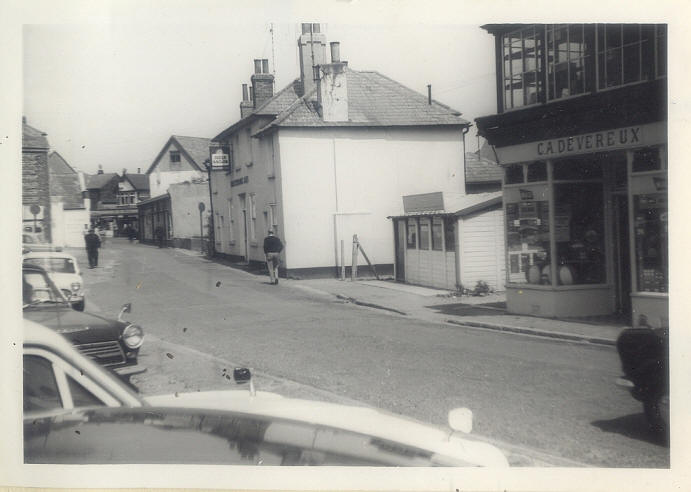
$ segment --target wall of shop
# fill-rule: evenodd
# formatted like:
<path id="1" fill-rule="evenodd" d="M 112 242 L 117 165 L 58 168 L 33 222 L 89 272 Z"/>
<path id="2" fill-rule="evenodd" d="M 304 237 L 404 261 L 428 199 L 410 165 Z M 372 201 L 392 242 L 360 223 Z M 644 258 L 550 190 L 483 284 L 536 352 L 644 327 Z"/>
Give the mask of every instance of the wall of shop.
<path id="1" fill-rule="evenodd" d="M 86 209 L 64 210 L 62 202 L 56 201 L 51 205 L 52 217 L 53 244 L 64 247 L 84 247 L 84 235 L 88 230 L 90 222 L 90 212 Z"/>
<path id="2" fill-rule="evenodd" d="M 503 208 L 489 210 L 459 219 L 458 227 L 459 233 L 460 263 L 460 276 L 463 287 L 473 290 L 479 281 L 485 282 L 493 289 L 497 291 L 504 291 L 506 274 L 505 267 L 504 220 Z"/>
<path id="3" fill-rule="evenodd" d="M 280 129 L 280 167 L 282 175 L 283 213 L 285 217 L 286 268 L 331 268 L 340 263 L 338 251 L 341 239 L 347 245 L 352 243 L 352 235 L 356 234 L 374 264 L 392 265 L 394 260 L 393 231 L 387 216 L 401 214 L 401 196 L 437 191 L 456 193 L 464 189 L 463 162 L 463 139 L 460 129 L 361 129 L 346 128 L 342 129 Z M 360 265 L 367 263 L 360 257 Z"/>
<path id="4" fill-rule="evenodd" d="M 168 191 L 170 197 L 172 220 L 172 238 L 177 239 L 199 237 L 201 232 L 200 222 L 199 203 L 203 203 L 205 209 L 202 215 L 202 222 L 204 230 L 204 236 L 208 238 L 208 224 L 210 211 L 208 187 L 208 183 L 183 183 L 171 184 Z"/>

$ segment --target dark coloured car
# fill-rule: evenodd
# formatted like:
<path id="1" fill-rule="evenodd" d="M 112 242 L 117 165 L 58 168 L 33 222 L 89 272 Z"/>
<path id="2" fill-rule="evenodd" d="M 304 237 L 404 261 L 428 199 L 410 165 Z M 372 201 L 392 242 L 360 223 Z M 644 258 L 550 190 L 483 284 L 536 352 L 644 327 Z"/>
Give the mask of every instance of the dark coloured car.
<path id="1" fill-rule="evenodd" d="M 670 391 L 669 384 L 669 330 L 665 328 L 654 329 L 646 327 L 625 329 L 617 339 L 617 347 L 621 362 L 624 375 L 619 384 L 629 388 L 633 397 L 642 402 L 646 417 L 651 427 L 656 431 L 665 432 L 669 430 L 670 409 L 669 404 Z"/>
<path id="2" fill-rule="evenodd" d="M 143 342 L 143 331 L 141 327 L 121 319 L 111 319 L 86 312 L 81 312 L 74 310 L 43 268 L 29 264 L 23 264 L 22 271 L 23 295 L 23 314 L 24 318 L 44 325 L 61 334 L 71 341 L 80 352 L 113 371 L 127 381 L 131 375 L 145 371 L 137 362 L 139 350 Z M 125 305 L 120 316 L 129 310 L 129 306 Z"/>

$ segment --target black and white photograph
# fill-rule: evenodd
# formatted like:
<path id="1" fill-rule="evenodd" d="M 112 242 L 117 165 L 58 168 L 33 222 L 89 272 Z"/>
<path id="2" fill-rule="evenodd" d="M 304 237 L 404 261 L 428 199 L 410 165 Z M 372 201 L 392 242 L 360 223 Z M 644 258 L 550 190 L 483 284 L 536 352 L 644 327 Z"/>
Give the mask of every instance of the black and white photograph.
<path id="1" fill-rule="evenodd" d="M 540 2 L 286 1 L 62 1 L 1 2 L 5 77 L 0 151 L 6 172 L 2 275 L 5 322 L 2 363 L 3 430 L 8 439 L 1 450 L 0 486 L 77 488 L 164 487 L 282 490 L 681 490 L 688 484 L 689 364 L 685 324 L 685 241 L 689 98 L 685 2 L 588 3 L 581 6 Z"/>

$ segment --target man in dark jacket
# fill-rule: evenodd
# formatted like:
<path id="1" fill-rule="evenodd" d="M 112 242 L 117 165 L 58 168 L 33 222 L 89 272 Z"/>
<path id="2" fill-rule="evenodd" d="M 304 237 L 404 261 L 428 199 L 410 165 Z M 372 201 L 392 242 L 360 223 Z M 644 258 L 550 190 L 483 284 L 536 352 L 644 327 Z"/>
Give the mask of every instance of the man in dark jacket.
<path id="1" fill-rule="evenodd" d="M 280 262 L 280 253 L 283 248 L 283 244 L 279 238 L 275 236 L 273 230 L 268 230 L 268 237 L 265 237 L 263 246 L 266 258 L 271 284 L 276 285 L 278 284 L 278 269 Z"/>
<path id="2" fill-rule="evenodd" d="M 94 233 L 93 227 L 85 236 L 85 242 L 86 248 L 89 264 L 89 268 L 93 268 L 98 266 L 98 250 L 101 246 L 101 242 L 99 236 Z"/>

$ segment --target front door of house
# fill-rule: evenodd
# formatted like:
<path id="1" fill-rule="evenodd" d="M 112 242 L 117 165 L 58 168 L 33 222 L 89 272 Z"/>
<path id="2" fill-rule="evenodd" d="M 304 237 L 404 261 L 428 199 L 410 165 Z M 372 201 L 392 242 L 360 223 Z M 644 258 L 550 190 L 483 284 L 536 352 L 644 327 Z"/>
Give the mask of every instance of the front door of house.
<path id="1" fill-rule="evenodd" d="M 396 281 L 405 282 L 405 263 L 406 241 L 406 224 L 405 220 L 394 220 L 395 248 L 395 273 Z"/>

